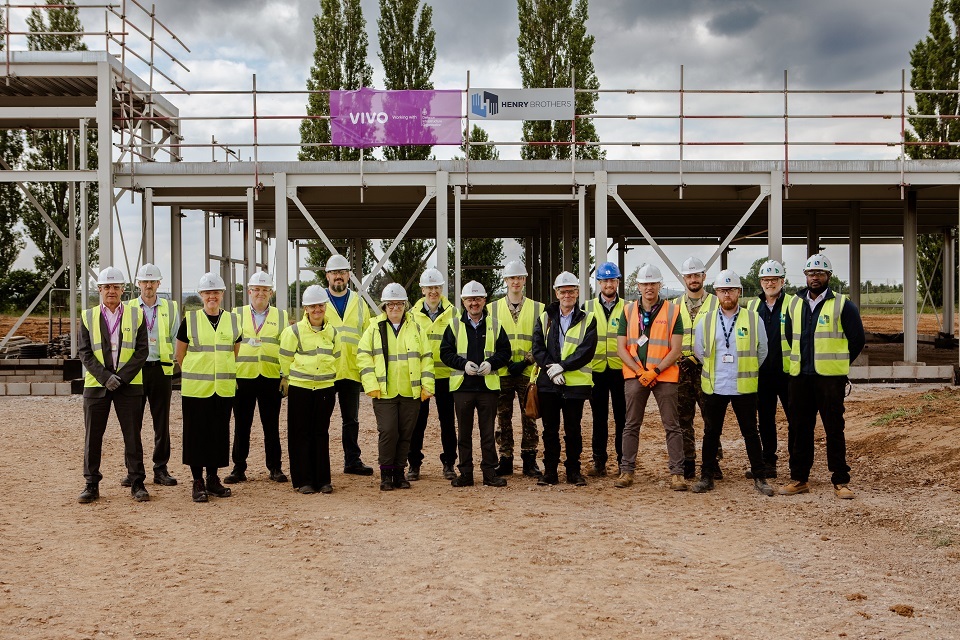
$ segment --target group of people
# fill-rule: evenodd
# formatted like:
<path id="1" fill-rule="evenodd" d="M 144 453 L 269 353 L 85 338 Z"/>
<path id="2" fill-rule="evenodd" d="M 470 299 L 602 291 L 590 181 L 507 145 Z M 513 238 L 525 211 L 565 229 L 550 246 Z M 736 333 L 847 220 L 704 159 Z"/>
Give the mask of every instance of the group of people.
<path id="1" fill-rule="evenodd" d="M 720 438 L 727 407 L 732 405 L 750 462 L 745 475 L 762 495 L 776 494 L 768 480 L 778 477 L 777 401 L 787 413 L 790 481 L 779 488 L 780 495 L 806 494 L 814 456 L 814 426 L 819 412 L 826 432 L 827 460 L 836 497 L 853 498 L 845 449 L 843 412 L 849 367 L 864 347 L 864 332 L 856 305 L 828 286 L 832 268 L 827 257 L 817 253 L 803 266 L 807 286 L 793 295 L 784 292 L 785 271 L 781 263 L 769 259 L 760 269 L 761 295 L 741 306 L 741 279 L 731 270 L 722 270 L 707 293 L 705 264 L 693 256 L 681 265 L 686 292 L 674 301 L 661 297 L 662 275 L 657 267 L 644 263 L 637 272 L 638 300 L 627 302 L 619 296 L 621 272 L 609 261 L 596 267 L 597 297 L 580 303 L 580 279 L 566 271 L 554 279 L 555 300 L 546 305 L 525 297 L 527 271 L 519 260 L 504 265 L 505 297 L 488 304 L 485 288 L 474 280 L 463 286 L 460 311 L 443 294 L 445 278 L 437 269 L 426 269 L 419 281 L 423 296 L 411 306 L 405 287 L 393 282 L 383 289 L 378 316 L 350 286 L 350 267 L 345 257 L 333 254 L 324 267 L 328 287 L 312 284 L 303 292 L 303 318 L 293 323 L 270 302 L 274 281 L 265 271 L 254 274 L 248 284 L 249 304 L 227 312 L 222 306 L 225 283 L 217 274 L 205 273 L 197 287 L 203 306 L 180 317 L 177 303 L 157 298 L 160 270 L 148 263 L 137 272 L 140 297 L 122 304 L 126 281 L 121 271 L 109 266 L 99 273 L 100 305 L 83 311 L 78 353 L 86 370 L 84 389 L 85 444 L 83 504 L 98 500 L 102 441 L 111 404 L 120 422 L 128 474 L 122 481 L 136 501 L 149 500 L 140 434 L 146 403 L 150 403 L 154 429 L 154 483 L 169 486 L 178 484 L 167 469 L 170 456 L 169 409 L 173 368 L 180 366 L 183 409 L 183 463 L 191 468 L 194 502 L 231 496 L 230 484 L 245 482 L 254 412 L 259 406 L 269 480 L 284 483 L 279 424 L 282 397 L 288 397 L 287 443 L 292 487 L 301 494 L 333 492 L 328 433 L 335 404 L 340 404 L 345 473 L 372 476 L 375 470 L 363 463 L 358 442 L 360 392 L 370 395 L 377 428 L 380 490 L 409 489 L 420 477 L 431 398 L 440 421 L 441 473 L 455 487 L 474 486 L 473 430 L 479 433 L 481 482 L 502 488 L 514 470 L 513 413 L 520 401 L 522 473 L 542 485 L 558 485 L 561 454 L 566 484 L 587 485 L 581 468 L 583 408 L 588 400 L 593 414 L 592 461 L 587 476 L 608 476 L 609 409 L 613 414 L 618 489 L 634 485 L 640 431 L 648 398 L 654 395 L 665 432 L 670 489 L 707 492 L 722 478 Z M 543 438 L 543 470 L 537 465 L 538 423 L 524 412 L 530 387 L 536 388 Z M 697 406 L 705 423 L 698 478 L 693 421 Z M 232 471 L 221 481 L 217 472 L 232 460 Z M 231 413 L 235 422 L 232 452 L 230 446 Z"/>

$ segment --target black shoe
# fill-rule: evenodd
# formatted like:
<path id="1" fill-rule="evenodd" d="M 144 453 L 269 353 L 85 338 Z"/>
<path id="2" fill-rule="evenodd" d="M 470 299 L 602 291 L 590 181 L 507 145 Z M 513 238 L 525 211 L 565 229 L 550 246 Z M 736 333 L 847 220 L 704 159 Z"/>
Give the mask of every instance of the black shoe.
<path id="1" fill-rule="evenodd" d="M 155 471 L 153 480 L 154 484 L 165 486 L 177 486 L 177 480 L 171 476 L 169 474 L 165 469 L 160 471 Z"/>
<path id="2" fill-rule="evenodd" d="M 333 488 L 331 484 L 325 484 L 320 487 L 320 492 L 324 494 L 329 494 L 333 492 Z"/>
<path id="3" fill-rule="evenodd" d="M 145 488 L 143 481 L 137 481 L 131 488 L 131 494 L 134 500 L 138 502 L 145 502 L 150 500 L 149 494 Z"/>
<path id="4" fill-rule="evenodd" d="M 406 474 L 406 480 L 411 481 L 416 481 L 420 480 L 420 465 L 411 465 L 409 470 Z"/>
<path id="5" fill-rule="evenodd" d="M 300 487 L 296 490 L 301 494 L 308 495 L 316 493 L 316 491 L 311 485 L 307 484 Z"/>
<path id="6" fill-rule="evenodd" d="M 404 469 L 401 467 L 394 470 L 393 479 L 393 484 L 394 488 L 401 489 L 410 489 L 411 485 L 409 481 L 405 478 Z"/>
<path id="7" fill-rule="evenodd" d="M 593 465 L 588 471 L 587 475 L 593 477 L 603 477 L 607 476 L 606 463 L 594 461 Z"/>
<path id="8" fill-rule="evenodd" d="M 463 473 L 451 481 L 451 486 L 456 487 L 461 487 L 474 486 L 474 479 L 472 474 L 467 474 Z"/>
<path id="9" fill-rule="evenodd" d="M 83 492 L 79 495 L 78 500 L 79 503 L 84 504 L 90 503 L 98 500 L 100 496 L 99 493 L 98 484 L 94 483 L 87 483 Z"/>
<path id="10" fill-rule="evenodd" d="M 684 459 L 684 480 L 692 480 L 696 478 L 696 463 L 695 459 Z"/>
<path id="11" fill-rule="evenodd" d="M 393 491 L 395 488 L 393 484 L 392 474 L 383 472 L 381 472 L 381 482 L 379 486 L 380 491 Z"/>
<path id="12" fill-rule="evenodd" d="M 695 493 L 704 493 L 714 489 L 714 483 L 713 478 L 708 475 L 703 477 L 698 481 L 692 485 L 691 490 Z"/>
<path id="13" fill-rule="evenodd" d="M 556 471 L 545 471 L 542 475 L 537 481 L 537 485 L 541 486 L 554 485 L 559 484 L 559 479 L 558 475 Z"/>
<path id="14" fill-rule="evenodd" d="M 212 495 L 219 498 L 226 498 L 232 495 L 231 489 L 223 486 L 218 476 L 214 475 L 215 476 L 208 476 L 206 483 L 207 492 Z"/>
<path id="15" fill-rule="evenodd" d="M 133 484 L 133 480 L 129 474 L 128 474 L 121 479 L 120 484 L 123 488 L 124 487 L 130 488 Z"/>
<path id="16" fill-rule="evenodd" d="M 453 480 L 457 478 L 457 474 L 452 463 L 446 464 L 446 462 L 443 466 L 443 477 L 447 480 Z"/>
<path id="17" fill-rule="evenodd" d="M 496 471 L 496 476 L 506 476 L 513 475 L 514 472 L 513 467 L 513 457 L 501 456 Z"/>
<path id="18" fill-rule="evenodd" d="M 241 471 L 234 470 L 228 475 L 224 478 L 223 482 L 226 484 L 234 484 L 247 481 L 247 476 L 246 478 L 245 472 Z"/>
<path id="19" fill-rule="evenodd" d="M 536 452 L 531 452 L 529 453 L 522 453 L 523 467 L 523 476 L 539 479 L 542 475 L 536 460 Z"/>
<path id="20" fill-rule="evenodd" d="M 208 502 L 208 496 L 204 482 L 202 479 L 195 479 L 193 485 L 192 498 L 194 502 L 201 503 Z"/>
<path id="21" fill-rule="evenodd" d="M 362 461 L 357 461 L 359 462 L 349 465 L 345 465 L 343 472 L 347 474 L 363 476 L 373 476 L 373 471 L 372 467 L 367 466 L 362 463 Z"/>
<path id="22" fill-rule="evenodd" d="M 483 481 L 483 486 L 500 487 L 507 487 L 507 482 L 505 478 L 498 476 L 485 477 Z"/>
<path id="23" fill-rule="evenodd" d="M 269 475 L 270 480 L 280 483 L 284 483 L 288 482 L 288 477 L 279 469 L 274 470 L 270 470 Z"/>
<path id="24" fill-rule="evenodd" d="M 584 477 L 580 471 L 568 471 L 566 475 L 566 481 L 568 484 L 572 484 L 576 486 L 586 486 L 587 483 Z"/>

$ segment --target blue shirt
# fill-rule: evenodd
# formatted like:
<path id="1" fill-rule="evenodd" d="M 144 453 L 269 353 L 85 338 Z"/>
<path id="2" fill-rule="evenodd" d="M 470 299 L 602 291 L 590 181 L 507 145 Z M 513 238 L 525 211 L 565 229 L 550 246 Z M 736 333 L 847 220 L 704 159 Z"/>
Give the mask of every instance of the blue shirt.
<path id="1" fill-rule="evenodd" d="M 714 378 L 714 388 L 713 393 L 717 395 L 741 395 L 737 387 L 738 360 L 737 355 L 736 337 L 733 327 L 735 319 L 726 317 L 718 304 L 716 321 L 715 340 L 712 351 Z M 757 322 L 757 343 L 759 364 L 762 365 L 768 353 L 768 348 L 765 328 L 762 322 Z M 694 351 L 696 356 L 702 361 L 704 360 L 705 345 L 704 322 L 700 322 L 696 326 Z M 730 330 L 729 338 L 724 335 L 724 327 Z M 724 362 L 724 356 L 730 356 L 729 362 Z M 738 313 L 746 313 L 747 309 L 740 309 Z"/>
<path id="2" fill-rule="evenodd" d="M 346 290 L 345 294 L 341 296 L 336 296 L 327 288 L 329 299 L 336 309 L 341 319 L 345 318 L 345 313 L 348 302 L 349 302 L 350 290 Z"/>

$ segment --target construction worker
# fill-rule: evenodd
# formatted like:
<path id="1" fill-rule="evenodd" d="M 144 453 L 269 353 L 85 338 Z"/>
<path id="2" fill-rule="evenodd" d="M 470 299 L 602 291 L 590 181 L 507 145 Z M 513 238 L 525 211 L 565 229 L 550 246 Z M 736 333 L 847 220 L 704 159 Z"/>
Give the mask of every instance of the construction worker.
<path id="1" fill-rule="evenodd" d="M 158 298 L 157 292 L 162 276 L 158 266 L 148 263 L 140 267 L 137 273 L 137 285 L 141 292 L 139 298 L 127 302 L 128 306 L 140 309 L 148 334 L 148 357 L 142 372 L 143 391 L 141 407 L 141 420 L 148 401 L 150 405 L 154 435 L 153 466 L 153 483 L 166 486 L 175 486 L 178 481 L 169 474 L 168 465 L 171 453 L 169 422 L 174 366 L 174 337 L 180 322 L 178 305 L 176 301 Z M 128 474 L 121 482 L 121 486 L 132 487 L 132 477 Z"/>
<path id="2" fill-rule="evenodd" d="M 510 363 L 510 343 L 506 333 L 486 310 L 486 291 L 479 282 L 469 281 L 462 289 L 461 298 L 464 308 L 463 314 L 454 317 L 444 333 L 440 349 L 441 362 L 451 369 L 449 389 L 453 392 L 458 428 L 459 475 L 450 482 L 453 487 L 473 486 L 474 482 L 472 439 L 475 414 L 478 423 L 481 451 L 481 468 L 484 486 L 505 487 L 508 481 L 497 475 L 498 458 L 494 431 L 500 381 L 498 370 Z"/>
<path id="3" fill-rule="evenodd" d="M 177 335 L 176 361 L 181 367 L 181 384 L 183 427 L 183 463 L 190 467 L 193 480 L 193 502 L 208 502 L 209 495 L 221 498 L 231 497 L 231 489 L 223 486 L 218 475 L 219 468 L 228 466 L 230 455 L 230 417 L 236 393 L 236 357 L 239 352 L 242 335 L 236 315 L 223 309 L 222 304 L 226 287 L 223 279 L 215 273 L 205 273 L 200 279 L 197 290 L 204 305 L 201 309 L 185 313 Z M 203 477 L 204 469 L 207 475 L 205 483 Z"/>
<path id="4" fill-rule="evenodd" d="M 814 431 L 818 411 L 822 420 L 826 439 L 827 460 L 836 497 L 850 500 L 855 496 L 849 487 L 850 469 L 846 460 L 844 401 L 850 365 L 860 354 L 866 342 L 859 310 L 846 296 L 830 289 L 829 282 L 833 269 L 829 260 L 822 254 L 815 254 L 808 259 L 804 266 L 807 287 L 799 291 L 789 305 L 788 312 L 792 327 L 790 358 L 788 445 L 791 482 L 780 488 L 781 495 L 793 495 L 810 492 L 808 481 L 814 458 Z"/>
<path id="5" fill-rule="evenodd" d="M 682 491 L 688 488 L 684 476 L 684 459 L 683 436 L 679 421 L 677 400 L 680 372 L 676 363 L 681 358 L 684 329 L 680 305 L 661 298 L 662 274 L 654 265 L 642 264 L 638 270 L 636 280 L 640 299 L 626 304 L 617 329 L 617 351 L 623 364 L 621 374 L 624 379 L 626 417 L 623 435 L 621 472 L 613 486 L 624 489 L 634 483 L 640 431 L 648 399 L 652 392 L 657 402 L 665 434 L 671 490 Z"/>
<path id="6" fill-rule="evenodd" d="M 704 395 L 703 417 L 705 426 L 702 447 L 701 478 L 692 487 L 692 492 L 701 493 L 714 489 L 713 473 L 717 467 L 716 454 L 728 405 L 732 405 L 745 445 L 756 490 L 767 496 L 774 496 L 774 490 L 766 481 L 762 449 L 757 424 L 757 392 L 760 367 L 767 355 L 767 337 L 758 313 L 753 310 L 740 308 L 739 301 L 742 288 L 740 277 L 732 270 L 727 269 L 720 272 L 714 282 L 714 292 L 718 299 L 717 312 L 706 315 L 696 327 L 694 348 L 696 356 L 702 363 L 702 388 Z"/>
<path id="7" fill-rule="evenodd" d="M 432 347 L 426 333 L 408 312 L 408 298 L 403 286 L 397 283 L 389 283 L 381 294 L 381 314 L 374 319 L 362 336 L 358 347 L 357 360 L 365 393 L 371 397 L 374 413 L 377 418 L 379 463 L 381 477 L 380 490 L 409 489 L 411 485 L 404 475 L 411 440 L 422 406 L 434 394 L 434 379 Z"/>
<path id="8" fill-rule="evenodd" d="M 259 414 L 263 432 L 266 464 L 270 480 L 282 483 L 289 481 L 282 470 L 282 454 L 279 430 L 279 417 L 281 406 L 279 347 L 281 334 L 289 324 L 287 311 L 271 305 L 270 300 L 274 293 L 274 280 L 268 272 L 261 271 L 253 274 L 248 283 L 249 304 L 233 310 L 239 321 L 243 338 L 237 358 L 237 393 L 234 400 L 234 440 L 232 450 L 233 470 L 224 479 L 224 483 L 233 484 L 246 481 L 247 459 L 250 447 L 250 437 L 255 407 L 259 406 Z"/>
<path id="9" fill-rule="evenodd" d="M 618 293 L 621 276 L 618 266 L 610 261 L 599 265 L 596 270 L 596 278 L 599 291 L 597 297 L 587 301 L 584 307 L 585 311 L 593 313 L 597 321 L 597 349 L 591 365 L 593 372 L 593 385 L 590 403 L 593 419 L 592 441 L 593 467 L 587 475 L 600 477 L 607 476 L 606 464 L 608 459 L 607 446 L 609 437 L 608 420 L 608 407 L 612 404 L 615 427 L 615 449 L 619 474 L 622 452 L 622 437 L 625 421 L 625 407 L 623 365 L 617 351 L 617 339 L 619 324 L 623 315 L 624 303 Z"/>
<path id="10" fill-rule="evenodd" d="M 499 453 L 498 476 L 513 475 L 514 439 L 512 424 L 515 397 L 519 399 L 522 432 L 520 447 L 524 476 L 538 478 L 542 475 L 536 460 L 538 441 L 537 423 L 524 413 L 527 389 L 534 362 L 531 352 L 533 325 L 544 309 L 544 304 L 525 298 L 524 291 L 528 274 L 521 261 L 511 261 L 504 266 L 503 277 L 507 291 L 505 297 L 487 305 L 488 314 L 506 331 L 511 347 L 511 362 L 499 371 L 500 387 L 497 411 L 498 426 L 496 436 Z"/>
<path id="11" fill-rule="evenodd" d="M 683 355 L 679 362 L 680 374 L 678 393 L 678 409 L 683 438 L 684 462 L 684 479 L 689 480 L 696 478 L 696 454 L 695 433 L 693 424 L 696 410 L 699 405 L 702 417 L 703 409 L 703 396 L 701 388 L 702 365 L 694 355 L 694 334 L 695 326 L 705 315 L 714 313 L 717 307 L 717 298 L 704 289 L 706 270 L 702 261 L 692 255 L 682 263 L 680 271 L 684 281 L 685 291 L 679 302 L 684 331 L 682 351 Z M 714 478 L 722 479 L 722 471 L 717 467 Z M 722 447 L 718 451 L 718 458 L 722 458 Z"/>
<path id="12" fill-rule="evenodd" d="M 543 425 L 544 453 L 544 471 L 537 484 L 542 486 L 559 484 L 557 471 L 561 453 L 559 432 L 562 417 L 566 455 L 566 483 L 585 487 L 586 481 L 581 472 L 582 435 L 581 428 L 584 401 L 590 398 L 593 383 L 591 363 L 596 352 L 597 338 L 596 321 L 592 313 L 583 311 L 578 303 L 580 279 L 566 270 L 558 275 L 553 285 L 557 301 L 550 304 L 539 317 L 534 327 L 532 351 L 539 368 L 539 374 L 536 379 Z"/>
<path id="13" fill-rule="evenodd" d="M 440 426 L 440 436 L 442 451 L 440 458 L 443 476 L 448 481 L 456 478 L 457 441 L 454 402 L 449 385 L 450 369 L 441 362 L 439 352 L 443 334 L 456 312 L 455 306 L 442 294 L 445 279 L 439 270 L 431 268 L 424 271 L 419 281 L 423 297 L 412 306 L 411 316 L 423 330 L 429 342 L 433 360 L 435 383 L 434 399 Z M 428 398 L 421 403 L 416 426 L 411 437 L 407 481 L 419 481 L 423 455 L 422 450 L 429 412 L 430 402 Z"/>
<path id="14" fill-rule="evenodd" d="M 287 430 L 291 483 L 300 494 L 332 493 L 329 447 L 329 426 L 336 400 L 334 387 L 341 350 L 339 333 L 326 318 L 326 310 L 329 300 L 326 290 L 318 285 L 310 285 L 303 293 L 304 316 L 300 321 L 284 329 L 280 338 L 279 357 L 281 373 L 281 388 L 288 397 L 288 426 Z"/>
<path id="15" fill-rule="evenodd" d="M 342 423 L 342 443 L 344 454 L 344 473 L 365 476 L 373 475 L 373 469 L 362 462 L 358 439 L 359 433 L 359 398 L 362 388 L 360 375 L 356 360 L 357 346 L 370 321 L 370 310 L 360 295 L 348 289 L 350 273 L 349 263 L 341 254 L 330 255 L 325 267 L 325 274 L 328 285 L 327 290 L 330 301 L 325 317 L 337 329 L 341 339 L 342 349 L 337 379 L 334 385 L 338 399 Z"/>
<path id="16" fill-rule="evenodd" d="M 142 369 L 149 355 L 148 332 L 139 307 L 130 307 L 120 304 L 126 283 L 124 273 L 113 267 L 107 267 L 99 272 L 97 284 L 101 304 L 82 311 L 78 339 L 78 354 L 85 370 L 83 395 L 85 436 L 83 473 L 86 487 L 77 499 L 81 503 L 90 503 L 99 499 L 100 468 L 103 439 L 112 405 L 119 421 L 124 443 L 124 459 L 133 499 L 139 502 L 148 501 L 150 496 L 144 485 L 145 475 L 141 437 L 143 384 Z"/>
<path id="17" fill-rule="evenodd" d="M 788 412 L 788 396 L 790 340 L 792 326 L 787 309 L 794 296 L 784 291 L 785 277 L 785 268 L 779 261 L 769 260 L 761 264 L 758 275 L 762 291 L 757 298 L 752 299 L 747 303 L 747 308 L 758 313 L 766 333 L 769 354 L 760 367 L 757 407 L 759 431 L 763 454 L 765 479 L 777 478 L 778 442 L 776 416 L 778 397 L 785 413 Z M 752 472 L 748 470 L 746 474 L 748 479 L 752 477 Z"/>

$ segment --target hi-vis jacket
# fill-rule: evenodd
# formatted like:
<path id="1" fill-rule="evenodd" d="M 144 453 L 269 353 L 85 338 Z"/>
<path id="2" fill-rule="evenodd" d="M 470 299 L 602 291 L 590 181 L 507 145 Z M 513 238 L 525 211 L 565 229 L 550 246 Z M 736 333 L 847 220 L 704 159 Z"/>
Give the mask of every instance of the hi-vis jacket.
<path id="1" fill-rule="evenodd" d="M 341 343 L 338 331 L 327 320 L 319 330 L 314 330 L 308 318 L 304 317 L 301 321 L 284 329 L 281 335 L 278 353 L 282 375 L 288 378 L 290 386 L 313 390 L 331 387 L 337 379 L 338 360 L 341 356 Z"/>
<path id="2" fill-rule="evenodd" d="M 272 305 L 268 307 L 266 319 L 258 332 L 252 312 L 252 307 L 248 305 L 233 309 L 239 320 L 243 340 L 237 358 L 237 378 L 252 379 L 261 376 L 280 379 L 279 347 L 281 334 L 289 324 L 287 311 L 281 311 Z"/>
<path id="3" fill-rule="evenodd" d="M 435 391 L 434 365 L 431 345 L 427 335 L 410 314 L 406 313 L 397 333 L 385 313 L 374 319 L 361 338 L 357 353 L 357 359 L 365 393 L 379 389 L 381 399 L 400 397 L 420 399 L 423 389 L 432 395 Z"/>
<path id="4" fill-rule="evenodd" d="M 690 314 L 687 308 L 688 295 L 684 294 L 677 302 L 679 306 L 684 330 L 682 348 L 682 352 L 683 356 L 689 356 L 694 354 L 694 337 L 696 326 L 702 319 L 705 315 L 715 313 L 718 305 L 718 299 L 714 294 L 704 293 L 705 297 L 697 313 L 695 318 L 691 318 Z"/>
<path id="5" fill-rule="evenodd" d="M 544 304 L 525 297 L 516 323 L 509 309 L 507 297 L 504 297 L 487 305 L 488 314 L 505 331 L 510 342 L 511 350 L 511 362 L 521 362 L 532 348 L 533 330 L 536 320 L 542 313 L 544 309 Z M 533 370 L 532 364 L 524 369 L 523 375 L 529 377 Z M 498 370 L 499 375 L 508 375 L 507 367 Z"/>
<path id="6" fill-rule="evenodd" d="M 445 297 L 441 297 L 440 305 L 444 308 L 435 320 L 431 320 L 429 315 L 424 312 L 425 298 L 418 300 L 409 313 L 425 333 L 429 341 L 434 364 L 435 379 L 445 379 L 450 377 L 450 368 L 443 364 L 440 358 L 440 346 L 445 330 L 455 315 L 455 309 L 450 301 Z"/>
<path id="7" fill-rule="evenodd" d="M 338 363 L 338 379 L 347 379 L 359 382 L 361 378 L 356 358 L 359 341 L 370 322 L 370 309 L 361 296 L 355 292 L 350 292 L 343 319 L 339 314 L 336 307 L 332 302 L 327 304 L 325 317 L 338 331 L 342 344 L 341 357 Z"/>
<path id="8" fill-rule="evenodd" d="M 106 393 L 105 382 L 115 373 L 126 383 L 116 391 L 126 395 L 142 395 L 142 368 L 148 356 L 146 329 L 139 306 L 134 309 L 124 307 L 119 329 L 119 345 L 117 361 L 107 364 L 107 353 L 112 359 L 112 348 L 110 338 L 106 333 L 100 305 L 84 310 L 81 315 L 82 327 L 78 342 L 78 354 L 86 371 L 84 378 L 84 397 L 104 397 Z"/>
<path id="9" fill-rule="evenodd" d="M 158 297 L 156 325 L 158 334 L 157 346 L 162 369 L 165 375 L 172 376 L 173 370 L 176 335 L 180 320 L 177 302 Z M 134 307 L 142 312 L 139 297 L 126 302 L 127 307 Z"/>
<path id="10" fill-rule="evenodd" d="M 236 364 L 234 346 L 240 335 L 238 318 L 232 313 L 223 311 L 218 322 L 217 329 L 214 329 L 203 310 L 186 312 L 184 320 L 187 324 L 187 334 L 189 341 L 184 359 L 182 363 L 181 392 L 183 396 L 205 398 L 215 394 L 221 397 L 234 397 L 236 393 Z"/>
<path id="11" fill-rule="evenodd" d="M 624 300 L 618 296 L 617 302 L 608 316 L 598 296 L 587 301 L 583 310 L 593 313 L 597 321 L 597 332 L 598 336 L 596 354 L 591 364 L 593 371 L 599 373 L 608 369 L 621 370 L 624 365 L 618 354 L 617 347 L 618 325 L 624 310 Z"/>

